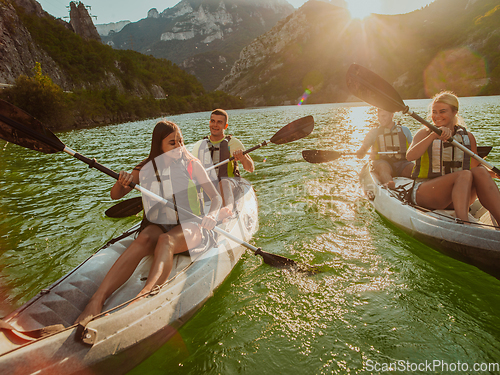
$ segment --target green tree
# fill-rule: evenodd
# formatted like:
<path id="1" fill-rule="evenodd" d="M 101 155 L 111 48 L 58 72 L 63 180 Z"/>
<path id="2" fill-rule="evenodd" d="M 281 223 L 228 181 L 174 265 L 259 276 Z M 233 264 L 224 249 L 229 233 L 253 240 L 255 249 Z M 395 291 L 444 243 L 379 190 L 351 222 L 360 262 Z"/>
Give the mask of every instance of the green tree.
<path id="1" fill-rule="evenodd" d="M 22 75 L 17 78 L 13 87 L 5 90 L 4 95 L 8 101 L 22 109 L 53 129 L 68 128 L 72 120 L 70 113 L 70 104 L 61 88 L 52 82 L 51 78 L 42 73 L 41 64 L 37 62 L 33 70 L 33 77 Z"/>

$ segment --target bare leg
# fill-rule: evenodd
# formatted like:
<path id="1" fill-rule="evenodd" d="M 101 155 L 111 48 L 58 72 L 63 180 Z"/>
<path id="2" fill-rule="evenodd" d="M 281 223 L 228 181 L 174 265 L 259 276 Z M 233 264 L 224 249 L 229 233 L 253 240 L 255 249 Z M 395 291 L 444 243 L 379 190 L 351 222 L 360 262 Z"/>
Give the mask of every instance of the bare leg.
<path id="1" fill-rule="evenodd" d="M 477 196 L 482 205 L 490 212 L 498 223 L 500 223 L 500 192 L 497 186 L 487 170 L 484 167 L 480 166 L 472 169 L 471 171 L 473 175 L 473 185 L 476 191 Z"/>
<path id="2" fill-rule="evenodd" d="M 468 211 L 469 203 L 472 191 L 472 184 L 473 178 L 472 171 L 462 171 L 456 172 L 432 179 L 421 184 L 417 192 L 416 198 L 419 205 L 431 209 L 445 209 L 453 203 L 455 211 L 456 217 L 464 221 L 468 221 Z"/>
<path id="3" fill-rule="evenodd" d="M 223 220 L 227 217 L 229 217 L 233 214 L 234 208 L 234 197 L 232 189 L 232 185 L 230 181 L 226 179 L 222 179 L 220 182 L 220 189 L 223 200 L 223 206 L 219 213 L 219 219 Z"/>
<path id="4" fill-rule="evenodd" d="M 403 170 L 401 173 L 401 177 L 411 178 L 411 174 L 414 166 L 413 162 L 412 164 L 408 164 Z"/>
<path id="5" fill-rule="evenodd" d="M 133 242 L 116 261 L 108 272 L 103 281 L 88 303 L 84 310 L 74 322 L 78 323 L 90 316 L 94 316 L 100 313 L 107 298 L 117 289 L 127 281 L 134 271 L 142 258 L 153 253 L 156 244 L 159 236 L 163 233 L 161 229 L 154 225 L 150 225 L 145 228 Z"/>
<path id="6" fill-rule="evenodd" d="M 155 285 L 161 285 L 166 282 L 171 272 L 173 264 L 173 258 L 174 254 L 181 253 L 197 246 L 201 243 L 202 238 L 201 231 L 197 225 L 192 223 L 188 223 L 177 226 L 168 232 L 161 235 L 158 239 L 157 244 L 154 250 L 154 259 L 145 285 L 139 294 L 149 293 Z"/>
<path id="7" fill-rule="evenodd" d="M 386 186 L 392 189 L 395 188 L 395 184 L 393 180 L 392 171 L 391 167 L 388 162 L 382 160 L 378 160 L 374 165 L 374 170 L 378 177 L 381 184 Z"/>

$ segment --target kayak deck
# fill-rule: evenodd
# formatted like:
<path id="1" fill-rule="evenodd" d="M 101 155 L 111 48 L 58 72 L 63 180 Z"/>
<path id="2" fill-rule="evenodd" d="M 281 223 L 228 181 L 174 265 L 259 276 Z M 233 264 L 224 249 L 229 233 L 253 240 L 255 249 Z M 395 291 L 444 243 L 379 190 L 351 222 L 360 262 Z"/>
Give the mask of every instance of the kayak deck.
<path id="1" fill-rule="evenodd" d="M 127 372 L 150 355 L 168 340 L 185 321 L 209 298 L 230 272 L 246 249 L 242 246 L 219 235 L 216 243 L 207 250 L 200 249 L 191 251 L 190 256 L 175 255 L 172 271 L 167 282 L 145 298 L 129 303 L 143 289 L 152 261 L 152 256 L 143 259 L 131 277 L 106 301 L 102 314 L 88 324 L 89 339 L 82 341 L 73 322 L 79 315 L 104 278 L 110 268 L 135 238 L 138 224 L 116 241 L 111 241 L 83 263 L 8 316 L 4 320 L 20 331 L 34 330 L 56 324 L 63 324 L 65 329 L 55 334 L 38 339 L 33 339 L 15 331 L 0 330 L 0 373 L 31 373 L 68 374 L 89 369 L 96 374 L 109 372 L 116 373 Z M 238 214 L 219 227 L 245 241 L 249 241 L 258 228 L 257 203 L 253 187 L 242 179 L 236 198 Z"/>
<path id="2" fill-rule="evenodd" d="M 487 210 L 476 200 L 469 210 L 469 223 L 465 224 L 456 219 L 454 210 L 431 210 L 408 203 L 403 197 L 402 189 L 407 190 L 411 187 L 413 180 L 399 177 L 394 179 L 396 186 L 396 190 L 392 190 L 382 186 L 368 164 L 366 164 L 360 174 L 360 183 L 366 195 L 378 213 L 395 225 L 420 241 L 449 255 L 462 261 L 472 264 L 496 277 L 500 277 L 500 229 L 495 221 Z"/>

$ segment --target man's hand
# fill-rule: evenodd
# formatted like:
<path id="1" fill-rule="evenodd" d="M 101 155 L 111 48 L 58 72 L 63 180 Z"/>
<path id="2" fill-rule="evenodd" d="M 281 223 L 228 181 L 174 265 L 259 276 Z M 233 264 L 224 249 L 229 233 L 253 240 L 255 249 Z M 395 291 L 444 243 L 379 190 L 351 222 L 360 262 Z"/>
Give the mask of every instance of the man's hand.
<path id="1" fill-rule="evenodd" d="M 244 157 L 243 150 L 235 150 L 233 154 L 234 159 L 238 161 L 243 162 Z"/>

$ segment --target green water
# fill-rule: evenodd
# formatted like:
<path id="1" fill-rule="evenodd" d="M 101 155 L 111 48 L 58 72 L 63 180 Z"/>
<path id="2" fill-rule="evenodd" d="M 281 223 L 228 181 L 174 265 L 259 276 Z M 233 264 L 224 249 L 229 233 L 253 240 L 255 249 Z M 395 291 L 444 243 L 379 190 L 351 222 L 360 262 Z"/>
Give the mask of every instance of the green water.
<path id="1" fill-rule="evenodd" d="M 261 263 L 261 258 L 247 253 L 222 286 L 194 317 L 182 327 L 175 338 L 131 373 L 137 374 L 258 374 L 387 373 L 388 365 L 397 370 L 389 373 L 410 373 L 428 363 L 439 366 L 420 373 L 500 373 L 486 367 L 488 363 L 500 363 L 500 281 L 473 267 L 450 258 L 416 241 L 389 224 L 374 212 L 360 190 L 357 172 L 365 162 L 349 156 L 327 164 L 313 165 L 301 160 L 301 149 L 356 150 L 375 119 L 375 112 L 364 106 L 307 105 L 230 111 L 230 130 L 248 147 L 269 139 L 283 125 L 302 116 L 313 115 L 316 123 L 314 133 L 305 139 L 288 145 L 272 145 L 253 152 L 257 172 L 243 176 L 253 183 L 258 196 L 260 228 L 253 240 L 254 245 L 303 263 L 320 265 L 324 272 L 311 276 L 275 269 Z M 0 286 L 2 315 L 21 304 L 84 260 L 112 237 L 121 233 L 140 218 L 108 219 L 103 212 L 114 203 L 108 196 L 113 180 L 65 154 L 46 155 L 0 142 Z M 155 120 L 57 134 L 69 147 L 116 170 L 130 169 L 147 155 Z M 461 113 L 480 144 L 496 146 L 488 157 L 490 162 L 500 166 L 500 97 L 462 99 Z M 182 128 L 186 143 L 192 143 L 207 133 L 209 112 L 170 117 Z M 424 117 L 428 101 L 407 101 L 411 108 Z M 409 117 L 402 117 L 400 121 L 414 132 L 421 126 Z M 474 363 L 483 364 L 483 371 L 473 371 Z"/>

